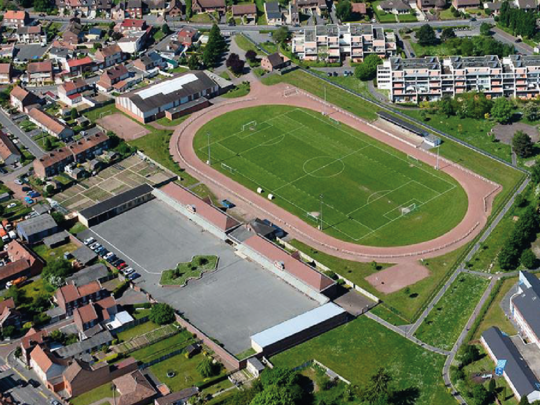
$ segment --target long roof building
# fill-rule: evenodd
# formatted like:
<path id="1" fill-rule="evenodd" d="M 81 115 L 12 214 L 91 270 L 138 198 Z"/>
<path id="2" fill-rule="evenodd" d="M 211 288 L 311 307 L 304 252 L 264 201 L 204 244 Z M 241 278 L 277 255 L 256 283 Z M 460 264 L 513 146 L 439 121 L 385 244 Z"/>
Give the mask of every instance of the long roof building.
<path id="1" fill-rule="evenodd" d="M 187 72 L 166 80 L 157 83 L 149 87 L 133 91 L 116 98 L 116 107 L 137 120 L 144 123 L 163 117 L 165 115 L 165 111 L 197 99 L 203 97 L 210 98 L 220 93 L 221 87 L 215 79 L 210 74 L 205 71 L 197 71 L 195 72 Z"/>

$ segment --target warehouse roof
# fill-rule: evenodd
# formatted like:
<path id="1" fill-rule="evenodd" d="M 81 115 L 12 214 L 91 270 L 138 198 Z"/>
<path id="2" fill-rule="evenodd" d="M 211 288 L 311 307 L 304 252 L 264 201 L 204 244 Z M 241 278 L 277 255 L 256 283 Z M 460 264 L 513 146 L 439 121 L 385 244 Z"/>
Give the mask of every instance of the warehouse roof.
<path id="1" fill-rule="evenodd" d="M 50 214 L 44 214 L 21 222 L 17 225 L 18 229 L 22 230 L 26 236 L 34 235 L 58 227 L 55 221 Z"/>
<path id="2" fill-rule="evenodd" d="M 80 212 L 80 215 L 87 219 L 94 218 L 100 215 L 112 210 L 121 205 L 125 203 L 133 200 L 144 195 L 152 192 L 153 188 L 149 184 L 144 184 L 139 186 L 99 203 Z"/>
<path id="3" fill-rule="evenodd" d="M 516 347 L 508 336 L 504 334 L 496 327 L 491 327 L 482 334 L 483 339 L 497 360 L 506 360 L 504 371 L 506 375 L 510 380 L 518 393 L 522 396 L 526 396 L 535 391 L 540 391 L 540 384 L 530 368 Z"/>
<path id="4" fill-rule="evenodd" d="M 304 313 L 275 326 L 265 330 L 252 336 L 251 337 L 252 342 L 256 343 L 259 347 L 264 348 L 312 327 L 325 321 L 333 318 L 345 312 L 344 309 L 333 303 L 328 303 L 326 304 Z"/>
<path id="5" fill-rule="evenodd" d="M 216 83 L 204 72 L 199 71 L 197 72 L 186 72 L 170 79 L 159 82 L 151 86 L 141 89 L 133 91 L 122 96 L 131 100 L 134 105 L 140 110 L 144 112 L 149 111 L 167 104 L 171 103 L 198 93 L 201 95 L 203 91 L 216 86 Z"/>

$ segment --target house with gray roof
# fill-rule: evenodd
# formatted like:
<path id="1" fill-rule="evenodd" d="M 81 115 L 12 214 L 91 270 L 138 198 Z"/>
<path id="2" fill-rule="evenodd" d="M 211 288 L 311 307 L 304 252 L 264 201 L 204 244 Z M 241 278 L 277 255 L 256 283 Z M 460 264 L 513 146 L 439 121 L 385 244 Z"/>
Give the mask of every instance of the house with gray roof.
<path id="1" fill-rule="evenodd" d="M 520 334 L 525 338 L 536 345 L 540 348 L 540 280 L 533 274 L 527 271 L 520 271 L 517 289 L 517 293 L 512 296 L 510 300 L 510 308 L 513 319 L 518 326 Z"/>
<path id="2" fill-rule="evenodd" d="M 88 247 L 83 245 L 71 253 L 71 254 L 80 265 L 85 266 L 87 265 L 97 258 L 97 254 L 89 248 Z"/>
<path id="3" fill-rule="evenodd" d="M 518 402 L 523 397 L 527 397 L 530 403 L 540 400 L 540 383 L 510 338 L 496 327 L 491 327 L 482 334 L 481 339 L 482 344 L 491 358 L 497 363 L 496 370 L 501 370 L 504 377 L 515 396 Z"/>
<path id="4" fill-rule="evenodd" d="M 46 237 L 57 233 L 60 229 L 55 221 L 50 214 L 44 214 L 18 223 L 17 228 L 17 232 L 21 238 L 31 244 L 41 242 Z"/>
<path id="5" fill-rule="evenodd" d="M 264 8 L 268 26 L 269 25 L 275 26 L 283 24 L 283 14 L 280 9 L 280 5 L 277 1 L 275 2 L 264 2 Z"/>
<path id="6" fill-rule="evenodd" d="M 96 280 L 102 283 L 112 278 L 112 273 L 110 273 L 105 265 L 101 263 L 97 263 L 97 264 L 87 267 L 79 271 L 70 277 L 66 278 L 66 284 L 72 284 L 78 287 L 85 285 L 91 282 Z"/>

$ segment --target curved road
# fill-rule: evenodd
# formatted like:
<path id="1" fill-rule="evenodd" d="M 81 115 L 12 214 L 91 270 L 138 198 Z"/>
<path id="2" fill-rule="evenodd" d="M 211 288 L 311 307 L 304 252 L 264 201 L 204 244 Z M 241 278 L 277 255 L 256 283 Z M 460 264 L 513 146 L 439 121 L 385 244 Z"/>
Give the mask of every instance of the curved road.
<path id="1" fill-rule="evenodd" d="M 476 237 L 487 222 L 493 199 L 500 190 L 499 186 L 448 161 L 441 163 L 441 170 L 453 177 L 461 184 L 468 196 L 469 206 L 464 218 L 454 229 L 436 239 L 412 245 L 396 247 L 380 247 L 364 246 L 339 240 L 316 229 L 297 217 L 202 162 L 193 149 L 193 139 L 198 130 L 207 122 L 227 112 L 260 105 L 287 105 L 329 112 L 333 107 L 312 96 L 300 94 L 284 98 L 283 93 L 288 87 L 282 84 L 268 87 L 253 80 L 250 94 L 244 98 L 219 104 L 195 114 L 176 129 L 170 141 L 170 152 L 175 161 L 196 177 L 207 181 L 212 185 L 231 194 L 248 205 L 255 214 L 268 217 L 280 225 L 297 238 L 324 252 L 355 261 L 369 261 L 383 259 L 397 263 L 409 263 L 417 260 L 441 255 L 467 243 Z M 344 123 L 432 166 L 436 165 L 436 157 L 407 143 L 387 132 L 348 113 L 334 109 L 333 118 Z"/>

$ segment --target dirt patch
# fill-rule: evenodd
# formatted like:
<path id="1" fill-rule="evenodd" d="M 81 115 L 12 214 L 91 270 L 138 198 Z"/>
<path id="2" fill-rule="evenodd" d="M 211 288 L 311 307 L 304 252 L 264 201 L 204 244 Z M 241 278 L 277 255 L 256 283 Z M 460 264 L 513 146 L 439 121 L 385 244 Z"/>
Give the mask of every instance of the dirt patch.
<path id="1" fill-rule="evenodd" d="M 507 144 L 511 144 L 512 139 L 514 135 L 517 131 L 522 131 L 530 136 L 534 143 L 539 142 L 540 138 L 537 127 L 522 123 L 517 122 L 510 125 L 504 125 L 498 124 L 492 129 L 492 133 L 494 134 L 496 139 L 503 143 Z"/>
<path id="2" fill-rule="evenodd" d="M 127 141 L 135 140 L 149 133 L 149 131 L 139 124 L 122 114 L 118 113 L 103 117 L 97 120 L 97 124 L 108 131 L 112 131 L 119 137 Z"/>
<path id="3" fill-rule="evenodd" d="M 430 274 L 429 270 L 425 267 L 416 262 L 410 262 L 398 264 L 373 274 L 365 278 L 369 283 L 379 291 L 385 294 L 389 294 L 416 283 L 421 280 L 428 277 Z"/>

